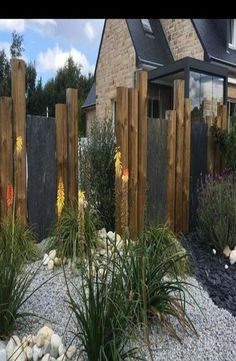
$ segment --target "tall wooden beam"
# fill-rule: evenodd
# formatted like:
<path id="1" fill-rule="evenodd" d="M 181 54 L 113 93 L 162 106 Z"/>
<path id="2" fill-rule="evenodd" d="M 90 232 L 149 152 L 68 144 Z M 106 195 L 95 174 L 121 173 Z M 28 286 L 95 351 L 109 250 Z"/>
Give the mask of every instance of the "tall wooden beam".
<path id="1" fill-rule="evenodd" d="M 66 90 L 67 115 L 68 125 L 68 200 L 70 204 L 74 204 L 75 207 L 77 207 L 78 197 L 78 90 L 70 88 Z"/>
<path id="2" fill-rule="evenodd" d="M 14 169 L 15 173 L 14 177 L 15 181 L 14 183 L 16 195 L 16 213 L 17 217 L 22 223 L 26 223 L 27 219 L 27 195 L 26 172 L 26 110 L 25 87 L 25 65 L 24 61 L 19 59 L 13 58 L 11 61 L 11 71 L 12 89 L 13 111 L 13 141 L 14 151 L 15 165 Z"/>
<path id="3" fill-rule="evenodd" d="M 168 129 L 167 134 L 167 222 L 170 228 L 174 231 L 175 223 L 175 179 L 176 175 L 175 171 L 176 153 L 176 111 L 167 111 L 166 114 L 167 125 Z"/>

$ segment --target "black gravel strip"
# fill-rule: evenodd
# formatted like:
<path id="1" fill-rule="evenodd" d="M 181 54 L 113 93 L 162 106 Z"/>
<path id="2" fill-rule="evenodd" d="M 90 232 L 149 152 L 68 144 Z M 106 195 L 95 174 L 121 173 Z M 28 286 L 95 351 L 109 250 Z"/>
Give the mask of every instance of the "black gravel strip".
<path id="1" fill-rule="evenodd" d="M 205 290 L 207 290 L 209 295 L 213 301 L 218 307 L 226 309 L 234 316 L 236 316 L 236 264 L 230 265 L 229 259 L 222 254 L 218 254 L 214 255 L 212 250 L 206 242 L 200 241 L 195 233 L 193 233 L 182 239 L 182 243 L 189 255 L 192 273 L 194 274 L 196 278 L 202 285 Z M 225 269 L 226 263 L 229 268 Z"/>

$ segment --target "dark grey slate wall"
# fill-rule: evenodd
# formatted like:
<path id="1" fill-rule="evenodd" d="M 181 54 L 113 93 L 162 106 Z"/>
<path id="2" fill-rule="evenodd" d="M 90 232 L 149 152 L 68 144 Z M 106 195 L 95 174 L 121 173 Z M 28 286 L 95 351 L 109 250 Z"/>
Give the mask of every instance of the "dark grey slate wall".
<path id="1" fill-rule="evenodd" d="M 29 225 L 33 227 L 37 235 L 38 242 L 40 241 L 48 236 L 51 227 L 55 219 L 56 189 L 56 168 L 55 153 L 56 149 L 55 128 L 55 119 L 44 117 L 31 115 L 27 115 L 27 130 L 26 134 L 27 138 L 27 151 L 28 173 L 28 215 Z"/>

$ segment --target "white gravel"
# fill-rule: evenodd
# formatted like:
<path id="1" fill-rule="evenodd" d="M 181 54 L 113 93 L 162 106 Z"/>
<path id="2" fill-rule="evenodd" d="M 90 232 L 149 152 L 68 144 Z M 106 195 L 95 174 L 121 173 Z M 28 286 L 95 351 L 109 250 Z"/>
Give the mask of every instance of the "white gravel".
<path id="1" fill-rule="evenodd" d="M 212 361 L 236 361 L 236 319 L 227 311 L 223 309 L 219 309 L 211 300 L 206 292 L 202 289 L 194 278 L 190 277 L 186 281 L 198 287 L 198 288 L 191 287 L 191 292 L 199 306 L 201 307 L 202 313 L 196 305 L 187 305 L 187 311 L 193 322 L 199 336 L 182 334 L 182 343 L 164 333 L 162 334 L 153 332 L 150 337 L 153 354 L 153 360 L 158 361 L 201 361 L 205 360 Z M 36 313 L 40 316 L 50 319 L 53 325 L 54 331 L 63 336 L 70 314 L 67 305 L 64 301 L 66 296 L 66 287 L 63 273 L 59 268 L 54 271 L 50 272 L 43 266 L 37 275 L 33 283 L 32 288 L 36 287 L 50 276 L 56 273 L 61 272 L 47 283 L 30 298 L 22 308 L 22 310 Z M 46 321 L 37 319 L 33 321 L 30 317 L 30 321 L 26 327 L 20 328 L 18 325 L 15 333 L 21 336 L 30 333 L 35 333 Z M 67 331 L 64 336 L 64 342 L 68 345 L 74 336 Z M 147 349 L 143 348 L 146 360 L 151 360 L 149 355 Z M 68 331 L 74 330 L 72 320 L 69 324 Z M 79 277 L 73 276 L 74 283 L 79 284 Z M 177 330 L 181 331 L 178 325 L 176 325 Z M 68 275 L 71 272 L 67 268 Z"/>

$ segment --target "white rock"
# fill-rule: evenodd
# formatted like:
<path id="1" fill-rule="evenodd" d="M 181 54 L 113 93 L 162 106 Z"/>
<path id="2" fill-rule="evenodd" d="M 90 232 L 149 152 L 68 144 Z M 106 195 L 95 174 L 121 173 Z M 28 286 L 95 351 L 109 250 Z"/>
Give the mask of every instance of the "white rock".
<path id="1" fill-rule="evenodd" d="M 26 346 L 24 350 L 26 357 L 27 360 L 30 361 L 33 359 L 33 355 L 32 348 L 30 346 Z"/>
<path id="2" fill-rule="evenodd" d="M 21 344 L 20 340 L 18 336 L 12 336 L 8 342 L 6 348 L 6 354 L 7 360 L 11 359 L 11 361 L 12 361 L 13 357 L 11 357 L 14 351 L 17 346 L 19 347 Z"/>
<path id="3" fill-rule="evenodd" d="M 105 256 L 107 252 L 105 251 L 107 250 L 103 249 L 99 251 L 99 255 L 101 256 Z"/>
<path id="4" fill-rule="evenodd" d="M 223 251 L 223 254 L 226 256 L 224 257 L 229 257 L 231 252 L 231 250 L 228 245 L 226 245 Z"/>
<path id="5" fill-rule="evenodd" d="M 56 250 L 54 249 L 55 250 L 51 250 L 49 253 L 49 258 L 52 260 L 54 260 L 56 256 Z"/>
<path id="6" fill-rule="evenodd" d="M 51 337 L 54 333 L 53 329 L 47 325 L 46 324 L 41 328 L 40 328 L 37 334 L 38 335 L 36 336 L 41 335 L 45 338 L 43 339 L 47 339 L 49 342 L 51 339 Z"/>
<path id="7" fill-rule="evenodd" d="M 214 249 L 212 249 L 213 254 L 215 255 L 216 254 L 216 250 Z"/>
<path id="8" fill-rule="evenodd" d="M 121 237 L 117 232 L 116 235 L 116 239 L 117 243 L 120 243 L 121 241 Z"/>
<path id="9" fill-rule="evenodd" d="M 35 342 L 36 340 L 36 346 L 40 348 L 44 346 L 45 341 L 45 337 L 41 334 L 38 334 L 36 337 Z"/>
<path id="10" fill-rule="evenodd" d="M 56 361 L 56 358 L 51 356 L 50 357 L 50 361 Z"/>
<path id="11" fill-rule="evenodd" d="M 233 264 L 236 262 L 236 250 L 232 250 L 234 251 L 231 251 L 229 259 L 230 259 L 230 263 Z"/>
<path id="12" fill-rule="evenodd" d="M 62 344 L 60 344 L 58 350 L 59 356 L 61 356 L 65 353 L 66 349 L 64 345 Z"/>
<path id="13" fill-rule="evenodd" d="M 66 357 L 67 355 L 68 359 L 72 359 L 72 358 L 74 355 L 76 351 L 76 347 L 72 345 L 67 349 L 66 353 Z"/>
<path id="14" fill-rule="evenodd" d="M 14 352 L 13 350 L 13 354 L 10 360 L 13 361 L 26 361 L 26 356 L 24 351 L 22 347 L 20 346 L 16 346 Z"/>
<path id="15" fill-rule="evenodd" d="M 49 361 L 50 359 L 50 354 L 48 353 L 44 355 L 41 361 Z"/>
<path id="16" fill-rule="evenodd" d="M 0 361 L 6 361 L 7 360 L 6 355 L 6 349 L 4 348 L 0 348 Z"/>
<path id="17" fill-rule="evenodd" d="M 48 255 L 48 254 L 45 253 L 44 256 L 43 260 L 43 264 L 44 266 L 48 265 L 48 263 L 50 259 Z"/>
<path id="18" fill-rule="evenodd" d="M 63 263 L 62 262 L 61 258 L 55 257 L 54 262 L 55 266 L 59 266 Z"/>
<path id="19" fill-rule="evenodd" d="M 43 350 L 35 345 L 34 344 L 32 351 L 32 353 L 33 361 L 38 361 L 38 359 L 42 357 Z"/>
<path id="20" fill-rule="evenodd" d="M 25 335 L 22 339 L 22 340 L 21 344 L 23 349 L 25 349 L 25 348 L 28 344 L 27 338 Z"/>
<path id="21" fill-rule="evenodd" d="M 228 269 L 229 267 L 226 263 L 225 265 L 225 269 Z"/>
<path id="22" fill-rule="evenodd" d="M 46 339 L 43 347 L 43 355 L 47 354 L 48 353 L 49 354 L 51 349 L 51 345 L 50 341 L 47 340 L 49 339 Z"/>
<path id="23" fill-rule="evenodd" d="M 99 236 L 97 237 L 103 240 L 106 240 L 107 234 L 106 230 L 107 229 L 103 228 L 99 230 L 98 229 L 97 235 Z"/>
<path id="24" fill-rule="evenodd" d="M 48 270 L 53 270 L 54 266 L 54 262 L 51 258 L 48 263 Z"/>
<path id="25" fill-rule="evenodd" d="M 61 337 L 58 334 L 54 333 L 51 337 L 51 346 L 54 348 L 59 349 L 59 347 L 62 343 Z"/>
<path id="26" fill-rule="evenodd" d="M 110 230 L 107 234 L 107 238 L 108 237 L 110 241 L 115 241 L 115 233 L 111 231 Z"/>
<path id="27" fill-rule="evenodd" d="M 66 357 L 65 354 L 60 355 L 57 359 L 57 361 L 66 361 Z"/>

